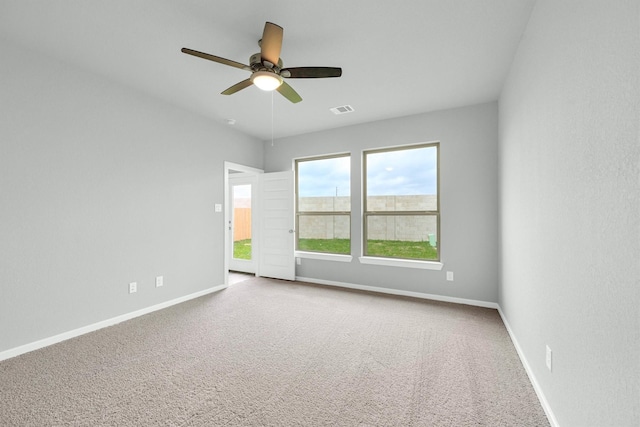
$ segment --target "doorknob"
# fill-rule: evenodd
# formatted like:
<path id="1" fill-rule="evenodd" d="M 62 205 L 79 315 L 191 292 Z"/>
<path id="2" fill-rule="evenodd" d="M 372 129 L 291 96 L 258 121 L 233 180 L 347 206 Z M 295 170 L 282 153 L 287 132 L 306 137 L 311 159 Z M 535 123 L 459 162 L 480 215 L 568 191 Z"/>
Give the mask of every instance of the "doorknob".
<path id="1" fill-rule="evenodd" d="M 291 230 L 290 228 L 289 233 L 293 233 L 296 231 L 292 229 Z"/>

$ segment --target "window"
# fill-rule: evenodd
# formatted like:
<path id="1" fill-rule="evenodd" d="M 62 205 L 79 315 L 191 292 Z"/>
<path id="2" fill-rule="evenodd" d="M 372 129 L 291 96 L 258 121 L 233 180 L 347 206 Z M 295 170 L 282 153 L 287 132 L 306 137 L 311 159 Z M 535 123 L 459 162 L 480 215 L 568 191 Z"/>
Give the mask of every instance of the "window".
<path id="1" fill-rule="evenodd" d="M 304 159 L 295 160 L 296 180 L 296 250 L 303 251 L 336 254 L 351 254 L 350 233 L 350 214 L 351 210 L 350 187 L 350 154 L 345 154 Z"/>
<path id="2" fill-rule="evenodd" d="M 438 172 L 439 160 L 438 155 L 439 143 L 418 145 L 365 151 L 363 157 L 364 194 L 363 199 L 363 237 L 364 256 L 418 260 L 439 261 L 439 228 L 440 218 L 439 209 Z"/>

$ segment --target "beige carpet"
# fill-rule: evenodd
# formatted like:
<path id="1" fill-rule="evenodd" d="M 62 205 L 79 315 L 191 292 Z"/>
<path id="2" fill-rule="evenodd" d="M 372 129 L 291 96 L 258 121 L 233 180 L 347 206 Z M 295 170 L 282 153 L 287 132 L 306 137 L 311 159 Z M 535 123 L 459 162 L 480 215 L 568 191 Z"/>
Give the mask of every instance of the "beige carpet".
<path id="1" fill-rule="evenodd" d="M 5 361 L 0 363 L 0 423 L 4 426 L 237 426 L 549 426 L 546 417 L 496 310 L 344 290 L 305 284 L 254 278 L 213 294 Z"/>

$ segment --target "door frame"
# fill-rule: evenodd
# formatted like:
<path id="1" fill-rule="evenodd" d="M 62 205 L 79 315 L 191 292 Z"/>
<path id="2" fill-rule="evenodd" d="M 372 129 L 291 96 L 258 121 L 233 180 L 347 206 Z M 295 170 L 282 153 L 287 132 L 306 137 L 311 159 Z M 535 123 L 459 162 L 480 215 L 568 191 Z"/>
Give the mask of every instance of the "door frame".
<path id="1" fill-rule="evenodd" d="M 240 164 L 227 161 L 224 161 L 224 175 L 223 179 L 224 185 L 224 221 L 223 225 L 224 229 L 224 282 L 225 286 L 229 286 L 229 260 L 232 255 L 231 250 L 229 223 L 231 216 L 230 208 L 231 204 L 230 202 L 229 179 L 232 170 L 233 171 L 257 175 L 264 173 L 263 170 Z M 259 256 L 259 244 L 255 244 L 260 241 L 254 233 L 259 233 L 257 226 L 253 233 L 256 238 L 252 239 L 252 256 Z M 259 266 L 256 262 L 256 276 L 259 276 Z M 257 212 L 260 210 L 258 205 L 255 210 Z M 255 203 L 259 202 L 256 199 Z M 254 201 L 251 202 L 253 206 Z"/>

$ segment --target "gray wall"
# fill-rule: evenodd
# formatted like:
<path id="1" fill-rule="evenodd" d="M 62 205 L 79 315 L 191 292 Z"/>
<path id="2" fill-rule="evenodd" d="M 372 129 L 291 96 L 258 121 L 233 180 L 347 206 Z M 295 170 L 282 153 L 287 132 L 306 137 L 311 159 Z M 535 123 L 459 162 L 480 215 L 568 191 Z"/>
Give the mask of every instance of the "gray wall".
<path id="1" fill-rule="evenodd" d="M 500 99 L 501 276 L 500 299 L 501 307 L 560 426 L 640 426 L 640 196 L 640 84 L 639 1 L 572 1 L 538 0 Z M 553 373 L 545 368 L 545 347 L 548 343 L 553 352 Z"/>
<path id="2" fill-rule="evenodd" d="M 0 272 L 0 351 L 5 350 L 222 284 L 223 280 L 223 214 L 214 212 L 214 203 L 223 203 L 223 162 L 227 160 L 261 168 L 264 146 L 258 141 L 95 76 L 0 40 Z M 155 290 L 153 282 L 156 275 L 164 275 L 165 286 Z M 138 294 L 128 295 L 128 282 L 138 281 Z"/>
<path id="3" fill-rule="evenodd" d="M 468 107 L 423 114 L 348 127 L 276 140 L 274 144 L 265 143 L 265 171 L 291 170 L 293 158 L 351 151 L 352 181 L 351 191 L 352 203 L 352 252 L 354 259 L 349 263 L 304 259 L 296 269 L 296 276 L 318 279 L 493 302 L 497 302 L 498 292 L 498 187 L 497 174 L 498 113 L 497 102 Z M 360 214 L 361 182 L 361 156 L 364 149 L 434 141 L 441 141 L 440 153 L 441 229 L 442 271 L 423 270 L 360 264 L 356 257 L 361 255 L 360 241 L 362 233 Z M 455 272 L 455 282 L 447 282 L 444 275 L 447 270 Z"/>

